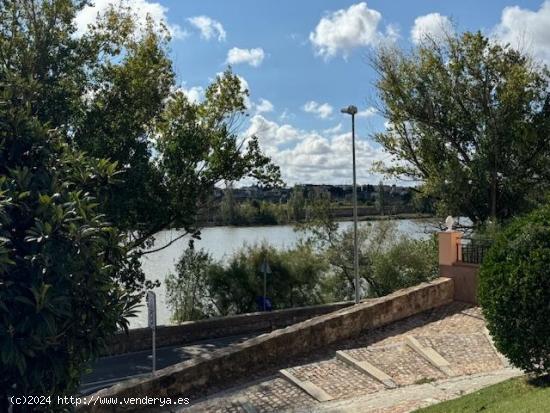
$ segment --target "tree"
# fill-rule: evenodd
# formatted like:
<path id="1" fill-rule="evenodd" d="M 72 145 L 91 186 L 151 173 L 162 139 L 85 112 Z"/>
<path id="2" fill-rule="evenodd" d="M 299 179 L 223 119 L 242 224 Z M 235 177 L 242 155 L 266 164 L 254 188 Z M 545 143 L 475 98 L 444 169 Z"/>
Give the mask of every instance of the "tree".
<path id="1" fill-rule="evenodd" d="M 410 53 L 391 48 L 382 48 L 373 59 L 372 63 L 379 76 L 377 87 L 383 106 L 380 111 L 390 122 L 385 132 L 376 134 L 375 138 L 397 162 L 390 165 L 377 165 L 386 173 L 423 182 L 422 189 L 426 195 L 436 198 L 439 213 L 467 216 L 476 224 L 491 218 L 501 220 L 530 209 L 548 188 L 550 171 L 550 143 L 548 139 L 550 123 L 550 100 L 547 69 L 520 52 L 489 40 L 480 33 L 467 33 L 457 36 L 448 35 L 443 42 L 427 40 Z"/>
<path id="2" fill-rule="evenodd" d="M 317 259 L 310 247 L 302 244 L 293 249 L 282 251 L 266 245 L 256 245 L 243 248 L 230 257 L 227 263 L 215 262 L 203 251 L 199 251 L 189 248 L 183 254 L 176 268 L 176 274 L 171 274 L 167 280 L 167 295 L 174 319 L 179 322 L 213 316 L 221 316 L 257 311 L 257 297 L 263 296 L 263 280 L 259 265 L 267 258 L 272 272 L 268 275 L 267 294 L 277 309 L 316 304 L 322 302 L 321 290 L 322 276 L 326 267 L 325 261 Z"/>
<path id="3" fill-rule="evenodd" d="M 496 239 L 481 265 L 479 283 L 479 298 L 488 328 L 494 340 L 497 349 L 507 357 L 513 365 L 527 372 L 547 375 L 550 371 L 550 326 L 548 322 L 550 315 L 550 239 L 550 207 L 546 206 L 524 217 L 514 220 Z"/>
<path id="4" fill-rule="evenodd" d="M 172 311 L 172 319 L 179 323 L 190 320 L 198 320 L 213 315 L 213 310 L 207 299 L 207 277 L 209 266 L 213 264 L 211 256 L 203 250 L 196 250 L 192 241 L 180 258 L 176 266 L 176 272 L 168 274 L 165 281 L 167 302 Z"/>
<path id="5" fill-rule="evenodd" d="M 306 200 L 304 194 L 304 188 L 296 184 L 292 189 L 287 205 L 288 209 L 289 221 L 297 222 L 301 222 L 305 218 L 306 212 Z"/>
<path id="6" fill-rule="evenodd" d="M 382 181 L 380 181 L 378 187 L 378 196 L 376 200 L 377 207 L 379 211 L 380 215 L 384 215 L 385 207 L 386 209 L 385 202 L 385 190 L 384 185 Z"/>
<path id="7" fill-rule="evenodd" d="M 7 411 L 8 396 L 44 396 L 73 395 L 77 390 L 81 375 L 91 357 L 98 356 L 106 340 L 120 328 L 127 329 L 129 317 L 139 298 L 135 290 L 135 280 L 143 276 L 135 259 L 123 249 L 124 234 L 107 222 L 100 212 L 97 195 L 111 186 L 117 176 L 116 164 L 88 157 L 67 145 L 65 136 L 58 130 L 47 130 L 36 117 L 31 115 L 28 106 L 20 105 L 26 91 L 18 87 L 20 78 L 0 64 L 0 410 Z"/>
<path id="8" fill-rule="evenodd" d="M 235 201 L 233 191 L 233 186 L 229 182 L 223 192 L 223 197 L 221 201 L 220 208 L 222 222 L 227 225 L 235 225 L 238 219 L 237 212 L 238 206 Z"/>
<path id="9" fill-rule="evenodd" d="M 437 257 L 437 250 L 434 240 L 415 240 L 398 233 L 394 222 L 383 220 L 372 224 L 361 225 L 358 229 L 359 276 L 364 289 L 363 296 L 378 297 L 386 295 L 398 289 L 414 285 L 433 278 L 438 274 Z M 342 229 L 333 219 L 330 212 L 330 200 L 319 198 L 312 203 L 311 220 L 298 227 L 305 235 L 306 243 L 317 255 L 319 260 L 325 260 L 329 265 L 328 275 L 324 278 L 325 296 L 330 300 L 353 299 L 355 289 L 353 263 L 354 244 L 353 227 Z"/>
<path id="10" fill-rule="evenodd" d="M 93 156 L 117 162 L 120 170 L 117 188 L 102 193 L 100 207 L 110 221 L 128 232 L 127 248 L 145 254 L 158 231 L 169 228 L 183 229 L 182 235 L 200 233 L 199 214 L 206 205 L 215 186 L 225 181 L 237 181 L 245 177 L 255 179 L 267 186 L 281 183 L 279 170 L 261 151 L 256 137 L 239 138 L 239 128 L 246 114 L 245 99 L 249 92 L 242 87 L 239 77 L 229 69 L 219 75 L 207 89 L 201 102 L 190 102 L 175 82 L 175 74 L 168 54 L 169 34 L 165 28 L 149 19 L 143 25 L 129 7 L 112 5 L 82 36 L 75 35 L 74 16 L 87 2 L 71 2 L 64 0 L 4 0 L 0 15 L 0 27 L 3 64 L 19 76 L 22 100 L 20 104 L 29 105 L 31 114 L 50 127 L 63 129 L 71 145 Z"/>
<path id="11" fill-rule="evenodd" d="M 143 290 L 151 286 L 140 269 L 139 257 L 150 247 L 156 232 L 169 227 L 183 228 L 185 233 L 197 236 L 200 230 L 198 215 L 217 183 L 249 177 L 268 185 L 280 182 L 279 169 L 262 153 L 256 137 L 238 138 L 238 120 L 245 116 L 246 94 L 237 76 L 228 69 L 207 88 L 204 101 L 192 104 L 175 84 L 172 63 L 168 56 L 168 33 L 150 19 L 141 27 L 131 9 L 112 7 L 81 36 L 75 32 L 74 17 L 88 1 L 50 0 L 0 0 L 0 251 L 0 337 L 0 384 L 2 404 L 8 391 L 17 394 L 74 394 L 84 367 L 116 329 L 124 326 Z"/>

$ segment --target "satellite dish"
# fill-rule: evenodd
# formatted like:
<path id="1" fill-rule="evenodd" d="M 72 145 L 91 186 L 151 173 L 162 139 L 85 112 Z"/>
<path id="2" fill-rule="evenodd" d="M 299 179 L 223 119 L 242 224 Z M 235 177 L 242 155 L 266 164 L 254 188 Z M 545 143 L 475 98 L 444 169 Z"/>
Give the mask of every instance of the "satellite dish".
<path id="1" fill-rule="evenodd" d="M 445 221 L 445 223 L 447 227 L 447 232 L 451 232 L 453 230 L 453 226 L 455 222 L 454 218 L 452 216 L 448 216 Z"/>

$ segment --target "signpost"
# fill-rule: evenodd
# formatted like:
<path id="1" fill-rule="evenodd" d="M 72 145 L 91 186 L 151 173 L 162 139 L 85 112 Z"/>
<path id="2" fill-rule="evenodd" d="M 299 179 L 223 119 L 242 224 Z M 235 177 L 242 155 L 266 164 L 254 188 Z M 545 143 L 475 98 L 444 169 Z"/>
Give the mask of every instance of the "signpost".
<path id="1" fill-rule="evenodd" d="M 263 292 L 264 290 L 263 299 L 263 310 L 266 311 L 267 291 L 267 274 L 271 274 L 272 272 L 267 260 L 265 257 L 260 267 L 260 270 L 263 274 Z"/>
<path id="2" fill-rule="evenodd" d="M 153 375 L 156 371 L 156 294 L 152 291 L 148 291 L 146 297 L 148 312 L 148 327 L 152 329 L 152 369 Z"/>

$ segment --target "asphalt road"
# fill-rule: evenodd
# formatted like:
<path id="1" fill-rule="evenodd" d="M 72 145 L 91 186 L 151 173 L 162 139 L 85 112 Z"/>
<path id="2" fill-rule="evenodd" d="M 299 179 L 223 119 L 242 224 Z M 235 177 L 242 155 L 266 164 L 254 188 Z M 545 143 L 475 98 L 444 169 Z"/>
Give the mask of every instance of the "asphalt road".
<path id="1" fill-rule="evenodd" d="M 137 352 L 99 358 L 92 367 L 92 371 L 82 377 L 82 382 L 80 390 L 80 394 L 89 394 L 99 390 L 113 385 L 121 381 L 132 378 L 150 375 L 152 370 L 152 358 L 151 351 Z M 157 355 L 156 366 L 158 370 L 203 354 L 244 341 L 256 335 L 241 335 L 201 341 L 183 346 L 177 346 L 157 348 Z"/>

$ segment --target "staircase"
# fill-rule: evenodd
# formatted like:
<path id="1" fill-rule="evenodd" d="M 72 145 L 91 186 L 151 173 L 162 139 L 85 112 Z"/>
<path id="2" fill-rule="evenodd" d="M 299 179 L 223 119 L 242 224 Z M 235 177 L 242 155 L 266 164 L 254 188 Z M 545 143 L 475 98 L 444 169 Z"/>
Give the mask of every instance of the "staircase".
<path id="1" fill-rule="evenodd" d="M 280 411 L 313 411 L 324 403 L 358 397 L 381 392 L 393 392 L 408 386 L 436 382 L 450 378 L 498 370 L 504 367 L 504 361 L 494 348 L 486 332 L 484 321 L 478 308 L 455 303 L 420 316 L 414 317 L 367 334 L 353 341 L 343 344 L 334 353 L 332 358 L 290 367 L 280 370 L 278 376 L 242 388 L 227 392 L 192 407 L 190 411 L 254 413 Z"/>

